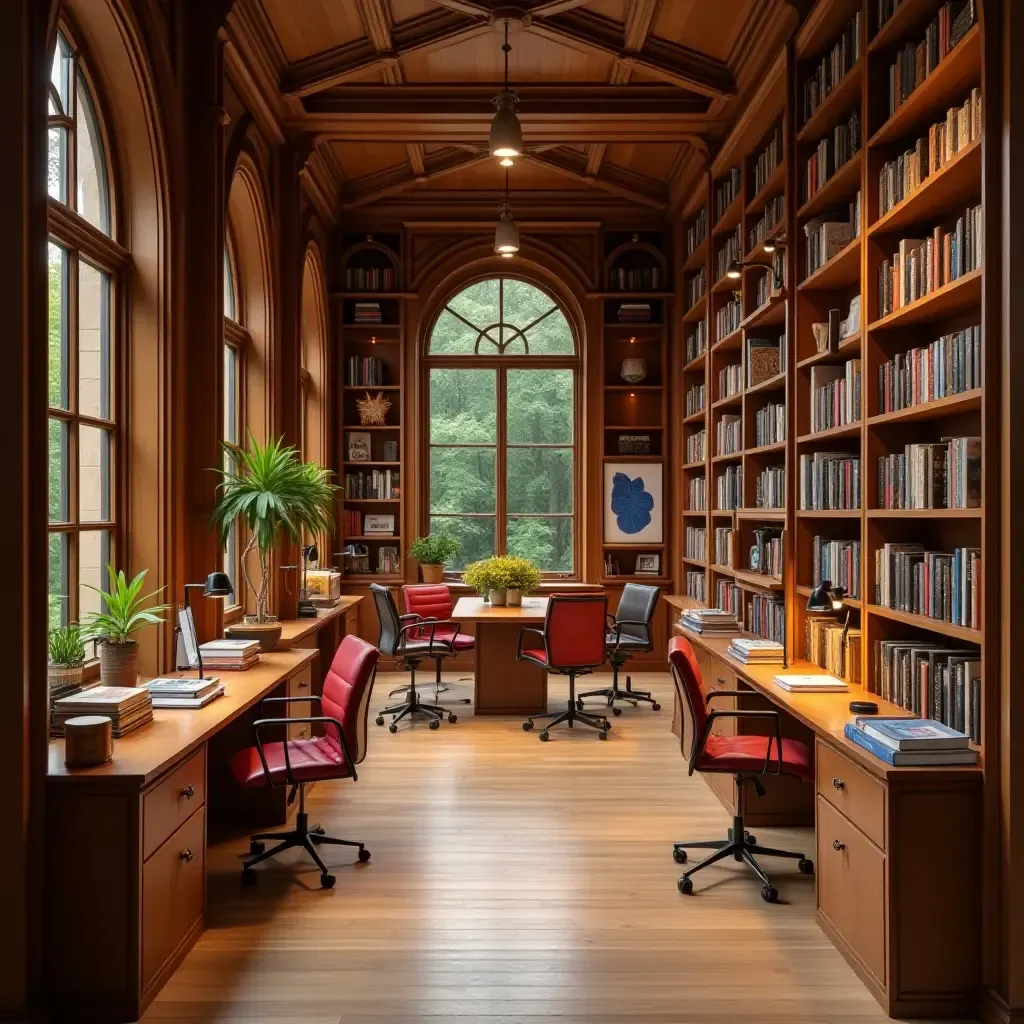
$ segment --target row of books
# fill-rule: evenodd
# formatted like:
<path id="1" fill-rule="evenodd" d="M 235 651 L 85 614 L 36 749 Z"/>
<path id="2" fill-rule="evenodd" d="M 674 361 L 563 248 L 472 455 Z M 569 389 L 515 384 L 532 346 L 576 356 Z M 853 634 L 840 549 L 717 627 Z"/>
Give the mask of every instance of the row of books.
<path id="1" fill-rule="evenodd" d="M 728 527 L 717 527 L 714 531 L 714 545 L 713 560 L 714 564 L 727 568 L 735 568 L 735 549 L 738 538 L 738 531 Z"/>
<path id="2" fill-rule="evenodd" d="M 768 403 L 755 413 L 755 447 L 779 443 L 785 440 L 786 430 L 786 406 L 782 403 Z"/>
<path id="3" fill-rule="evenodd" d="M 346 361 L 345 384 L 351 386 L 382 386 L 388 383 L 385 366 L 382 360 L 376 357 L 366 357 L 348 356 Z"/>
<path id="4" fill-rule="evenodd" d="M 781 577 L 783 570 L 783 531 L 773 527 L 761 527 L 754 530 L 754 542 L 751 548 L 749 570 L 768 576 Z"/>
<path id="5" fill-rule="evenodd" d="M 783 649 L 781 643 L 768 639 L 753 639 L 745 637 L 736 637 L 730 643 L 727 649 L 727 654 L 744 664 L 758 664 L 762 665 L 783 664 Z"/>
<path id="6" fill-rule="evenodd" d="M 861 21 L 861 12 L 857 11 L 829 51 L 823 55 L 801 86 L 801 125 L 805 124 L 860 57 Z"/>
<path id="7" fill-rule="evenodd" d="M 776 376 L 785 369 L 786 335 L 784 333 L 776 338 L 767 338 L 747 337 L 746 344 L 747 388 L 754 387 Z"/>
<path id="8" fill-rule="evenodd" d="M 756 507 L 762 509 L 780 509 L 785 508 L 786 498 L 785 487 L 786 479 L 784 466 L 767 467 L 760 472 L 756 480 Z"/>
<path id="9" fill-rule="evenodd" d="M 702 476 L 691 478 L 688 483 L 688 509 L 692 511 L 706 511 L 707 507 L 707 497 L 706 478 Z"/>
<path id="10" fill-rule="evenodd" d="M 688 336 L 686 340 L 686 362 L 689 363 L 707 351 L 707 321 L 702 319 L 695 325 L 695 329 Z"/>
<path id="11" fill-rule="evenodd" d="M 51 724 L 52 735 L 63 736 L 65 724 L 69 719 L 84 715 L 96 715 L 110 718 L 112 723 L 112 736 L 119 739 L 153 720 L 153 706 L 151 694 L 145 687 L 117 687 L 100 685 L 84 689 L 54 702 Z"/>
<path id="12" fill-rule="evenodd" d="M 765 145 L 758 154 L 752 166 L 753 172 L 753 190 L 755 194 L 759 193 L 784 157 L 782 121 L 778 121 L 774 127 L 770 136 Z"/>
<path id="13" fill-rule="evenodd" d="M 699 635 L 725 635 L 740 632 L 740 625 L 734 612 L 720 608 L 688 608 L 681 613 L 679 621 L 682 626 Z"/>
<path id="14" fill-rule="evenodd" d="M 725 276 L 731 264 L 742 260 L 740 227 L 738 225 L 725 239 L 722 245 L 717 248 L 714 255 L 714 270 L 713 279 L 718 282 Z"/>
<path id="15" fill-rule="evenodd" d="M 981 89 L 975 88 L 962 106 L 948 108 L 945 121 L 932 124 L 926 136 L 916 139 L 914 146 L 883 164 L 879 172 L 879 217 L 883 216 L 914 192 L 962 150 L 981 137 L 982 127 Z"/>
<path id="16" fill-rule="evenodd" d="M 780 645 L 785 643 L 785 605 L 783 596 L 779 594 L 759 594 L 755 593 L 750 595 L 747 604 L 747 629 L 759 637 L 773 641 Z M 781 662 L 781 648 L 779 652 Z"/>
<path id="17" fill-rule="evenodd" d="M 650 302 L 622 302 L 618 304 L 617 315 L 617 321 L 623 323 L 652 323 L 652 308 Z"/>
<path id="18" fill-rule="evenodd" d="M 896 354 L 878 367 L 878 413 L 889 413 L 973 390 L 981 386 L 981 327 L 973 326 L 941 337 L 927 346 Z"/>
<path id="19" fill-rule="evenodd" d="M 878 485 L 879 507 L 885 509 L 954 509 L 979 507 L 981 503 L 981 437 L 949 437 L 934 443 L 905 444 L 903 453 L 894 453 L 878 458 Z"/>
<path id="20" fill-rule="evenodd" d="M 703 267 L 686 278 L 685 289 L 686 309 L 692 308 L 705 294 L 707 282 L 706 267 Z"/>
<path id="21" fill-rule="evenodd" d="M 855 423 L 861 419 L 861 392 L 862 388 L 861 359 L 855 358 L 840 364 L 820 364 L 811 367 L 810 376 L 810 431 L 815 432 Z"/>
<path id="22" fill-rule="evenodd" d="M 400 473 L 398 469 L 347 472 L 342 479 L 346 498 L 358 500 L 382 500 L 401 498 Z"/>
<path id="23" fill-rule="evenodd" d="M 707 235 L 707 206 L 702 206 L 691 225 L 687 228 L 686 243 L 687 256 L 692 255 Z"/>
<path id="24" fill-rule="evenodd" d="M 723 414 L 716 426 L 716 441 L 715 454 L 719 456 L 738 453 L 743 450 L 743 430 L 742 417 L 734 414 Z"/>
<path id="25" fill-rule="evenodd" d="M 844 725 L 844 735 L 879 759 L 893 766 L 931 766 L 977 764 L 978 753 L 968 746 L 968 736 L 960 730 L 951 728 L 942 731 L 944 724 L 917 719 L 887 718 L 862 716 Z M 980 687 L 978 709 L 980 713 Z"/>
<path id="26" fill-rule="evenodd" d="M 799 482 L 800 510 L 855 510 L 861 508 L 861 459 L 846 452 L 819 452 L 800 455 L 800 475 Z"/>
<path id="27" fill-rule="evenodd" d="M 742 365 L 738 363 L 722 367 L 718 373 L 718 395 L 719 399 L 740 393 L 743 389 L 743 380 Z"/>
<path id="28" fill-rule="evenodd" d="M 742 320 L 742 303 L 737 299 L 732 299 L 725 303 L 716 313 L 716 339 L 720 341 L 729 334 L 738 329 Z"/>
<path id="29" fill-rule="evenodd" d="M 902 105 L 913 91 L 919 87 L 945 57 L 962 39 L 974 23 L 976 16 L 974 0 L 950 0 L 940 7 L 935 17 L 926 27 L 923 38 L 918 43 L 908 42 L 897 51 L 895 62 L 889 67 L 889 112 L 890 116 Z"/>
<path id="30" fill-rule="evenodd" d="M 807 202 L 859 151 L 862 139 L 861 130 L 860 111 L 855 109 L 848 117 L 846 121 L 835 126 L 829 135 L 823 137 L 806 161 L 802 185 L 802 202 Z"/>
<path id="31" fill-rule="evenodd" d="M 719 474 L 716 479 L 716 501 L 715 508 L 719 510 L 734 510 L 742 507 L 742 467 L 738 465 L 727 465 Z"/>
<path id="32" fill-rule="evenodd" d="M 779 250 L 773 255 L 771 265 L 767 272 L 758 277 L 755 284 L 755 309 L 759 309 L 780 292 L 785 285 L 785 260 L 783 251 Z"/>
<path id="33" fill-rule="evenodd" d="M 624 291 L 656 291 L 660 289 L 662 282 L 662 271 L 660 265 L 650 265 L 639 267 L 613 267 L 610 272 L 610 289 Z"/>
<path id="34" fill-rule="evenodd" d="M 689 464 L 702 462 L 707 458 L 706 429 L 702 427 L 700 430 L 692 434 L 686 438 L 686 463 Z"/>
<path id="35" fill-rule="evenodd" d="M 706 527 L 687 526 L 684 533 L 684 547 L 685 557 L 701 561 L 705 560 L 706 548 Z"/>
<path id="36" fill-rule="evenodd" d="M 384 267 L 370 268 L 350 267 L 346 269 L 345 278 L 346 289 L 350 291 L 391 291 L 395 290 L 396 275 L 393 267 Z"/>
<path id="37" fill-rule="evenodd" d="M 736 166 L 730 169 L 722 180 L 716 183 L 714 191 L 715 217 L 716 222 L 721 219 L 726 211 L 740 191 L 741 177 L 740 167 Z"/>
<path id="38" fill-rule="evenodd" d="M 981 548 L 968 547 L 956 548 L 953 552 L 927 551 L 922 544 L 888 543 L 875 551 L 875 602 L 883 607 L 923 616 L 974 629 L 981 629 Z"/>
<path id="39" fill-rule="evenodd" d="M 940 722 L 965 733 L 976 743 L 981 743 L 980 688 L 981 669 L 980 652 L 975 647 L 953 648 L 947 645 L 913 640 L 887 641 L 878 639 L 874 646 L 874 680 L 881 697 L 917 715 Z"/>
<path id="40" fill-rule="evenodd" d="M 354 303 L 354 320 L 355 324 L 379 324 L 383 323 L 382 311 L 380 302 L 376 301 L 358 301 Z"/>
<path id="41" fill-rule="evenodd" d="M 806 275 L 810 276 L 836 256 L 859 236 L 861 219 L 860 191 L 849 205 L 847 211 L 847 219 L 841 220 L 836 212 L 827 213 L 809 220 L 804 226 L 806 242 Z"/>
<path id="42" fill-rule="evenodd" d="M 685 592 L 688 597 L 701 602 L 706 602 L 707 598 L 706 581 L 706 577 L 704 571 L 695 571 L 691 570 L 686 572 L 685 579 Z"/>
<path id="43" fill-rule="evenodd" d="M 859 540 L 842 540 L 815 535 L 812 541 L 812 554 L 813 586 L 817 586 L 824 580 L 828 580 L 835 586 L 841 586 L 850 598 L 860 599 L 860 562 L 861 546 Z"/>
<path id="44" fill-rule="evenodd" d="M 807 660 L 847 683 L 859 684 L 861 680 L 861 649 L 862 635 L 859 629 L 849 628 L 846 623 L 838 622 L 834 617 L 808 616 L 805 625 L 805 647 Z"/>
<path id="45" fill-rule="evenodd" d="M 697 413 L 703 411 L 705 404 L 705 385 L 701 383 L 691 386 L 688 390 L 685 397 L 685 415 L 689 416 Z"/>
<path id="46" fill-rule="evenodd" d="M 785 195 L 783 194 L 770 199 L 766 203 L 762 215 L 748 231 L 748 251 L 759 245 L 779 226 L 785 215 Z"/>
<path id="47" fill-rule="evenodd" d="M 400 559 L 399 548 L 392 546 L 382 546 L 378 549 L 377 558 L 377 566 L 376 573 L 381 574 L 394 575 L 399 573 L 400 569 Z"/>
<path id="48" fill-rule="evenodd" d="M 900 241 L 897 252 L 879 265 L 879 316 L 885 316 L 980 267 L 982 258 L 983 228 L 982 208 L 980 204 L 966 210 L 948 232 L 938 225 L 928 239 L 905 238 Z"/>
<path id="49" fill-rule="evenodd" d="M 743 590 L 729 579 L 719 579 L 716 583 L 716 608 L 729 613 L 737 618 L 743 612 Z"/>

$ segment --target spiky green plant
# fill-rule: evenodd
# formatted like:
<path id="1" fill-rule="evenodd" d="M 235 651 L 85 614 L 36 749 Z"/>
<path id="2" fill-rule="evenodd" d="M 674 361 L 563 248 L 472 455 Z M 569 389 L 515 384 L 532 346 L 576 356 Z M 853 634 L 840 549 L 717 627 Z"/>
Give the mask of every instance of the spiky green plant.
<path id="1" fill-rule="evenodd" d="M 300 461 L 297 450 L 278 439 L 261 446 L 249 433 L 247 450 L 228 442 L 222 443 L 232 462 L 231 469 L 214 469 L 220 476 L 219 494 L 211 519 L 220 532 L 222 543 L 226 542 L 232 525 L 240 519 L 249 530 L 249 540 L 241 558 L 245 582 L 254 598 L 257 622 L 266 622 L 271 554 L 282 530 L 291 541 L 298 543 L 303 536 L 324 536 L 332 530 L 335 496 L 339 488 L 329 482 L 331 474 L 314 463 Z M 254 586 L 248 569 L 249 556 L 256 549 L 260 572 L 260 588 Z"/>
<path id="2" fill-rule="evenodd" d="M 409 548 L 409 555 L 423 565 L 444 565 L 459 551 L 459 542 L 447 534 L 441 533 L 416 538 Z"/>
<path id="3" fill-rule="evenodd" d="M 49 663 L 55 667 L 66 668 L 81 666 L 85 659 L 85 645 L 83 628 L 78 623 L 70 623 L 63 626 L 54 627 L 48 631 L 48 651 Z"/>
<path id="4" fill-rule="evenodd" d="M 85 585 L 101 596 L 103 612 L 91 613 L 85 625 L 84 633 L 85 639 L 99 639 L 111 644 L 126 644 L 133 641 L 132 634 L 149 625 L 154 625 L 166 621 L 158 614 L 171 606 L 164 604 L 144 608 L 144 604 L 162 592 L 164 587 L 145 595 L 141 593 L 147 570 L 142 570 L 129 583 L 123 570 L 117 572 L 111 564 L 106 567 L 110 583 L 109 593 L 91 585 Z"/>

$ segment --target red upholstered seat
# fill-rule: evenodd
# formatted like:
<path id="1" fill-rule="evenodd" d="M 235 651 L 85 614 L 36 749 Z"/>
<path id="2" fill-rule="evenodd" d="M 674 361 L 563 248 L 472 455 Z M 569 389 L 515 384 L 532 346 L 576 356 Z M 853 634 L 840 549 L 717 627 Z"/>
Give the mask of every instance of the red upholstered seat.
<path id="1" fill-rule="evenodd" d="M 403 596 L 406 612 L 424 619 L 432 619 L 442 622 L 450 620 L 453 610 L 453 605 L 449 588 L 446 584 L 422 584 L 403 586 Z M 436 629 L 433 637 L 449 645 L 456 653 L 474 648 L 474 637 L 458 632 L 450 626 Z M 430 640 L 430 628 L 408 630 L 408 640 Z"/>
<path id="2" fill-rule="evenodd" d="M 543 647 L 522 648 L 521 657 L 534 661 L 545 666 L 548 664 L 547 653 Z"/>
<path id="3" fill-rule="evenodd" d="M 288 740 L 288 756 L 291 762 L 292 776 L 296 783 L 352 776 L 352 767 L 347 763 L 336 742 L 326 736 Z M 236 753 L 231 762 L 232 775 L 240 785 L 248 787 L 260 787 L 266 784 L 263 766 L 257 747 L 253 746 Z M 284 747 L 285 742 L 273 742 L 262 745 L 273 783 L 279 785 L 287 783 Z"/>

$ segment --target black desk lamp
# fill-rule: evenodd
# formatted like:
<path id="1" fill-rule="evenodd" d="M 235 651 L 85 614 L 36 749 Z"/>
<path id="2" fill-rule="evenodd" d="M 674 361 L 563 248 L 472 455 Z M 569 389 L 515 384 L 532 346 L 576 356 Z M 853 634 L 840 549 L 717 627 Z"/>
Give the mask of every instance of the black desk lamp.
<path id="1" fill-rule="evenodd" d="M 201 590 L 204 597 L 224 597 L 233 595 L 234 591 L 229 576 L 225 573 L 220 571 L 209 574 L 204 584 L 193 583 L 184 585 L 184 595 L 183 610 L 189 622 L 195 644 L 198 663 L 198 678 L 204 678 L 202 660 L 191 612 L 189 590 Z M 185 660 L 186 664 L 182 665 L 181 651 L 183 631 L 180 620 L 175 625 L 176 660 L 178 669 L 186 669 L 191 667 L 186 654 Z"/>
<path id="2" fill-rule="evenodd" d="M 832 615 L 838 618 L 846 610 L 842 639 L 844 651 L 848 634 L 851 610 L 845 606 L 844 599 L 846 595 L 845 587 L 832 587 L 830 580 L 823 579 L 812 591 L 806 606 L 808 612 L 823 615 Z"/>

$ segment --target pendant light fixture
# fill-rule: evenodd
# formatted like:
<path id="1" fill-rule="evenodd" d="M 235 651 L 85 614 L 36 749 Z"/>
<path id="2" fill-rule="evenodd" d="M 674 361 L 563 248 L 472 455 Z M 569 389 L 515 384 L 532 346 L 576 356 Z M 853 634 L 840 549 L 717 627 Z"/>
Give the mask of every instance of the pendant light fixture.
<path id="1" fill-rule="evenodd" d="M 509 206 L 509 193 L 508 170 L 506 166 L 505 179 L 505 195 L 500 211 L 500 218 L 495 230 L 494 252 L 505 258 L 510 258 L 516 255 L 520 246 L 519 230 L 512 216 Z"/>
<path id="2" fill-rule="evenodd" d="M 497 109 L 490 127 L 489 138 L 489 150 L 491 155 L 500 159 L 502 166 L 511 166 L 513 158 L 517 157 L 522 153 L 523 143 L 521 126 L 516 111 L 518 101 L 515 92 L 508 88 L 508 64 L 511 47 L 509 43 L 509 17 L 504 19 L 504 43 L 502 49 L 504 53 L 504 89 L 494 100 Z"/>

